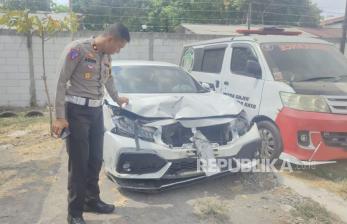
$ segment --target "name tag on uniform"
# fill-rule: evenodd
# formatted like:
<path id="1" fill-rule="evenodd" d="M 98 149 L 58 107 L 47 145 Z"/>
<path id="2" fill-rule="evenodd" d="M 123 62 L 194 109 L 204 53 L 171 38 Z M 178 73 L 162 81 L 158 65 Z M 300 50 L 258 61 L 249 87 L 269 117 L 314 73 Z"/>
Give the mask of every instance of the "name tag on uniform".
<path id="1" fill-rule="evenodd" d="M 96 60 L 92 58 L 87 58 L 89 57 L 85 58 L 85 61 L 88 62 L 92 63 L 96 63 Z"/>

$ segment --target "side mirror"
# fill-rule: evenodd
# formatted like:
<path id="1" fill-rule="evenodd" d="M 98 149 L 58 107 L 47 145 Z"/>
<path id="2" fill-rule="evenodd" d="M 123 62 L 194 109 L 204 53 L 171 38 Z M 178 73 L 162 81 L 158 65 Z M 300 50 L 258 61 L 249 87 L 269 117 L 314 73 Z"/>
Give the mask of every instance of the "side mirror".
<path id="1" fill-rule="evenodd" d="M 261 68 L 259 62 L 258 62 L 254 60 L 248 60 L 246 66 L 246 72 L 251 75 L 255 78 L 260 79 L 262 77 L 262 73 Z"/>
<path id="2" fill-rule="evenodd" d="M 201 85 L 204 89 L 208 90 L 212 90 L 211 89 L 208 83 L 206 83 L 202 82 Z"/>
<path id="3" fill-rule="evenodd" d="M 210 84 L 203 82 L 202 81 L 201 85 L 203 88 L 209 91 L 214 91 L 213 88 L 211 88 Z"/>

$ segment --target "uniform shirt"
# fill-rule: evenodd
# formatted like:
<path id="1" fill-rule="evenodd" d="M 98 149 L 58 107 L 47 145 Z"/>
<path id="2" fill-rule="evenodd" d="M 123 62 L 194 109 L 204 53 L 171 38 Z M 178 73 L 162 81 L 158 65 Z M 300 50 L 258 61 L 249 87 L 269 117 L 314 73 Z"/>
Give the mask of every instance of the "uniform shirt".
<path id="1" fill-rule="evenodd" d="M 104 88 L 105 86 L 111 98 L 115 101 L 118 97 L 118 95 L 111 72 L 111 56 L 98 51 L 93 46 L 94 38 L 83 40 L 77 40 L 70 43 L 64 51 L 60 60 L 58 72 L 59 78 L 57 86 L 55 106 L 56 110 L 56 118 L 65 118 L 65 97 L 66 95 L 83 97 L 96 100 L 101 100 L 104 95 Z"/>

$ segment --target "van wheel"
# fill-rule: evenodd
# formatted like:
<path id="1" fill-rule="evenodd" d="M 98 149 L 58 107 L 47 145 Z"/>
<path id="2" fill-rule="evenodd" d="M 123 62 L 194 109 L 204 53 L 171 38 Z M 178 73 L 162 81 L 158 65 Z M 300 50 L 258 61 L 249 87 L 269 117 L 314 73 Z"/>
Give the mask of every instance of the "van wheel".
<path id="1" fill-rule="evenodd" d="M 262 142 L 260 152 L 260 158 L 263 159 L 268 159 L 272 160 L 279 157 L 283 149 L 283 145 L 280 133 L 278 129 L 272 122 L 266 121 L 258 121 L 257 124 Z"/>

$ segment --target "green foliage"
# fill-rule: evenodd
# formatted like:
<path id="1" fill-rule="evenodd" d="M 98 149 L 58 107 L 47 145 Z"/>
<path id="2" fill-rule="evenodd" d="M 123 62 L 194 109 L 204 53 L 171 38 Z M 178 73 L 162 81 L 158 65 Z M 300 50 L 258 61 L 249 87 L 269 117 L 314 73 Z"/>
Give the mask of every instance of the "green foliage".
<path id="1" fill-rule="evenodd" d="M 8 11 L 0 17 L 0 25 L 4 25 L 16 30 L 19 33 L 32 33 L 36 34 L 41 37 L 46 35 L 52 34 L 59 31 L 67 31 L 76 32 L 79 25 L 78 19 L 76 15 L 72 13 L 67 17 L 64 18 L 64 20 L 58 20 L 53 18 L 49 15 L 45 15 L 41 17 L 34 15 L 30 14 L 28 10 L 16 10 L 12 11 Z"/>
<path id="2" fill-rule="evenodd" d="M 135 31 L 139 31 L 142 24 L 145 24 L 146 12 L 148 8 L 147 1 L 133 0 L 74 0 L 72 3 L 72 7 L 74 12 L 84 14 L 84 19 L 81 25 L 85 28 L 91 30 L 103 30 L 107 25 L 120 21 L 127 25 L 131 30 Z"/>
<path id="3" fill-rule="evenodd" d="M 32 11 L 50 11 L 50 6 L 52 2 L 52 0 L 4 0 L 3 3 L 4 8 L 8 9 L 9 10 L 22 10 L 29 9 Z"/>
<path id="4" fill-rule="evenodd" d="M 56 20 L 54 19 L 50 16 L 45 17 L 41 19 L 34 15 L 33 26 L 32 26 L 34 33 L 41 37 L 45 36 L 45 34 L 51 34 L 63 30 L 62 28 L 63 26 L 62 21 Z"/>
<path id="5" fill-rule="evenodd" d="M 277 25 L 285 25 L 308 26 L 313 27 L 319 25 L 320 19 L 320 12 L 321 12 L 315 4 L 312 4 L 311 0 L 258 0 L 252 2 L 252 23 L 256 24 Z M 247 11 L 249 6 L 249 0 L 232 0 L 232 5 L 236 10 L 243 11 Z M 245 22 L 246 18 L 244 16 L 239 22 Z"/>
<path id="6" fill-rule="evenodd" d="M 76 15 L 72 13 L 67 17 L 62 20 L 55 19 L 50 15 L 46 14 L 40 17 L 36 14 L 30 14 L 28 10 L 18 10 L 14 11 L 8 11 L 1 16 L 0 17 L 0 25 L 4 25 L 10 28 L 14 28 L 19 33 L 27 33 L 28 37 L 34 34 L 38 35 L 41 40 L 42 60 L 43 72 L 42 79 L 44 82 L 45 89 L 47 100 L 49 106 L 50 122 L 50 132 L 53 136 L 52 127 L 52 109 L 48 87 L 47 82 L 46 70 L 45 61 L 45 42 L 48 36 L 51 36 L 60 31 L 67 31 L 69 30 L 73 32 L 77 31 L 78 26 L 78 20 Z"/>
<path id="7" fill-rule="evenodd" d="M 69 16 L 65 17 L 63 21 L 62 22 L 62 29 L 64 30 L 68 30 L 72 32 L 73 33 L 77 32 L 80 24 L 79 25 L 79 20 L 76 14 L 74 13 L 70 13 Z"/>
<path id="8" fill-rule="evenodd" d="M 150 9 L 148 12 L 147 17 L 144 24 L 148 25 L 148 30 L 153 31 L 162 31 L 166 32 L 171 31 L 177 26 L 180 24 L 181 20 L 180 18 L 183 16 L 183 11 L 178 1 L 173 1 L 170 3 L 164 0 L 150 0 L 149 3 L 148 8 Z"/>
<path id="9" fill-rule="evenodd" d="M 9 27 L 10 28 L 14 29 L 19 33 L 27 33 L 31 31 L 34 19 L 36 19 L 32 16 L 29 16 L 29 12 L 28 10 L 25 10 L 21 11 L 10 11 L 6 13 L 0 17 L 0 25 L 5 25 Z"/>
<path id="10" fill-rule="evenodd" d="M 147 25 L 146 31 L 168 32 L 174 31 L 177 26 L 182 23 L 225 24 L 237 24 L 246 23 L 249 4 L 251 0 L 215 0 L 209 2 L 205 0 L 73 0 L 73 11 L 79 13 L 84 14 L 85 18 L 82 25 L 87 29 L 96 30 L 103 30 L 107 24 L 111 24 L 115 22 L 121 22 L 128 26 L 131 31 L 142 31 L 142 25 Z M 309 0 L 253 0 L 252 9 L 252 24 L 277 25 L 318 26 L 320 18 L 320 10 Z"/>
<path id="11" fill-rule="evenodd" d="M 247 15 L 250 1 L 252 4 L 252 24 L 277 25 L 307 26 L 314 27 L 319 25 L 320 17 L 320 10 L 309 0 L 215 0 L 209 2 L 205 0 L 72 0 L 72 7 L 74 12 L 83 14 L 84 18 L 81 24 L 83 28 L 91 30 L 102 30 L 109 24 L 116 22 L 121 22 L 128 26 L 131 31 L 143 31 L 172 32 L 180 23 L 219 24 L 245 24 L 247 21 Z M 44 0 L 38 5 L 37 0 L 28 0 L 27 6 L 30 5 L 29 10 L 44 9 L 52 10 L 55 12 L 69 12 L 69 7 L 62 5 L 58 5 L 50 0 Z M 8 0 L 4 2 L 6 7 L 18 9 L 25 8 L 23 5 L 24 0 Z M 69 25 L 69 30 L 77 30 L 77 27 Z M 146 25 L 146 29 L 142 29 L 142 25 Z M 72 18 L 75 22 L 78 18 Z M 50 4 L 50 8 L 45 6 Z M 69 23 L 65 22 L 65 25 Z"/>
<path id="12" fill-rule="evenodd" d="M 217 0 L 213 1 L 208 5 L 205 0 L 198 0 L 189 2 L 184 0 L 180 3 L 184 12 L 183 19 L 184 17 L 184 22 L 193 23 L 216 24 L 229 24 L 233 22 L 233 20 L 239 16 L 240 12 L 236 12 L 234 8 L 230 6 L 230 2 L 223 0 Z"/>

